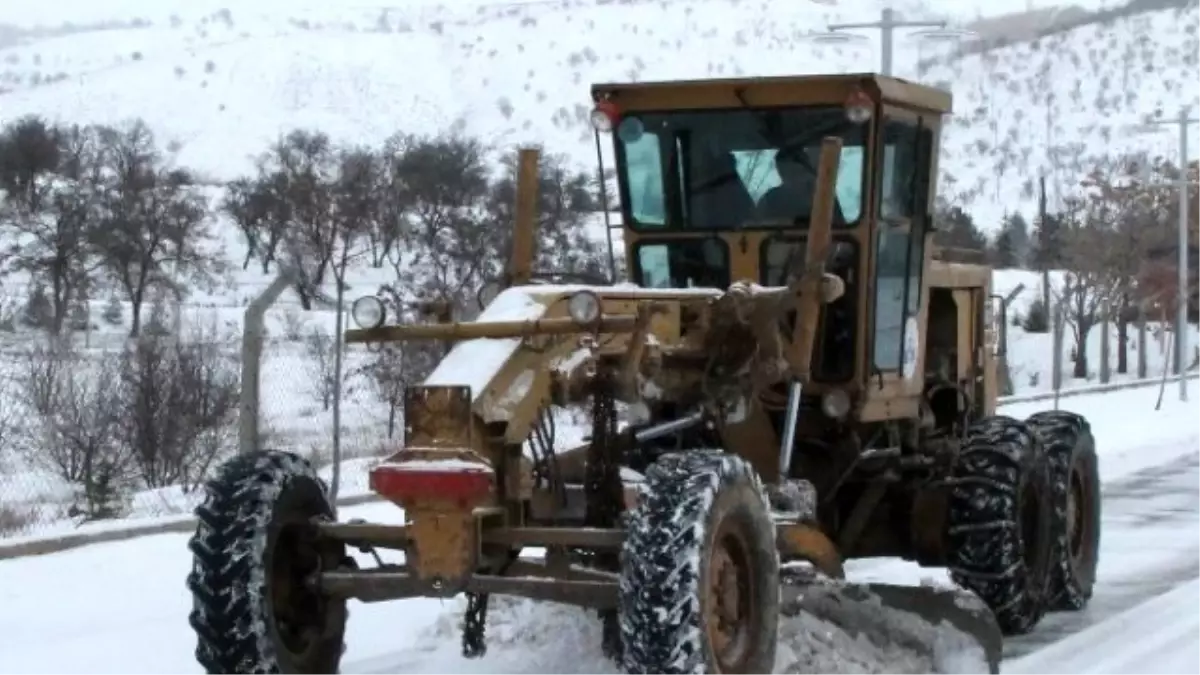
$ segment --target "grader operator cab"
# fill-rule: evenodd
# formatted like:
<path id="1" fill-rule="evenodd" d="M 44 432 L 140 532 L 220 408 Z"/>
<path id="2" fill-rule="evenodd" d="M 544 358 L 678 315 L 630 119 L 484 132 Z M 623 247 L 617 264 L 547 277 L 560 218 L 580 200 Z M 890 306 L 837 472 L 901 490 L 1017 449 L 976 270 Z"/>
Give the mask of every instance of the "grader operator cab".
<path id="1" fill-rule="evenodd" d="M 932 216 L 940 126 L 952 103 L 947 92 L 872 74 L 598 85 L 592 123 L 614 143 L 629 284 L 563 287 L 529 280 L 537 155 L 523 154 L 511 284 L 473 321 L 388 325 L 382 301 L 365 297 L 354 304 L 353 345 L 435 339 L 454 344 L 427 380 L 405 392 L 405 445 L 370 471 L 371 489 L 404 509 L 404 526 L 338 521 L 314 468 L 292 453 L 273 451 L 235 457 L 209 483 L 191 548 L 197 658 L 211 672 L 336 672 L 341 654 L 348 598 L 365 602 L 466 594 L 463 654 L 481 655 L 489 595 L 506 594 L 596 608 L 608 651 L 626 672 L 771 672 L 781 620 L 818 587 L 863 591 L 887 607 L 947 623 L 978 639 L 996 673 L 1001 635 L 1030 631 L 1047 611 L 1086 606 L 1095 577 L 1100 498 L 1093 441 L 1087 421 L 1071 413 L 1049 411 L 1021 420 L 997 414 L 995 321 L 988 268 L 939 260 Z M 947 569 L 958 590 L 846 582 L 845 560 L 892 556 Z M 402 550 L 405 562 L 361 570 L 347 551 Z M 586 412 L 590 428 L 576 448 L 562 447 L 572 412 Z"/>

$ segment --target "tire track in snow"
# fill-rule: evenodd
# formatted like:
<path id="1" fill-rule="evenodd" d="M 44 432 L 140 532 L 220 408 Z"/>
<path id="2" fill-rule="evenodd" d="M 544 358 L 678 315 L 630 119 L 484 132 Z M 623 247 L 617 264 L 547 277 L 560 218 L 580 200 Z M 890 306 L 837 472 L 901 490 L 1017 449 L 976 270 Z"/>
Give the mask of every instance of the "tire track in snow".
<path id="1" fill-rule="evenodd" d="M 1005 660 L 1029 654 L 1132 608 L 1143 602 L 1196 578 L 1200 572 L 1200 541 L 1196 538 L 1200 528 L 1200 449 L 1192 448 L 1190 453 L 1158 466 L 1143 469 L 1105 485 L 1103 489 L 1100 564 L 1093 599 L 1086 610 L 1079 612 L 1058 612 L 1048 615 L 1031 634 L 1008 639 L 1005 644 Z"/>

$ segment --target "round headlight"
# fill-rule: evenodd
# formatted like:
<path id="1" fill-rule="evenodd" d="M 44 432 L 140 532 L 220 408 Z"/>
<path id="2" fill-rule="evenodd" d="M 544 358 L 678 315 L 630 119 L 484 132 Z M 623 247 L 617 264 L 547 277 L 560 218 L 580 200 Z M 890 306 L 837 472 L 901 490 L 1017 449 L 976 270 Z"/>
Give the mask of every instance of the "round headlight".
<path id="1" fill-rule="evenodd" d="M 610 100 L 605 99 L 598 102 L 596 106 L 592 111 L 590 115 L 590 121 L 594 129 L 600 132 L 610 132 L 616 124 L 620 116 L 620 112 L 616 105 Z"/>
<path id="2" fill-rule="evenodd" d="M 386 311 L 382 300 L 375 296 L 364 296 L 354 301 L 351 308 L 351 318 L 360 329 L 371 329 L 380 327 L 384 323 L 386 316 Z"/>
<path id="3" fill-rule="evenodd" d="M 591 124 L 596 131 L 607 132 L 612 129 L 612 119 L 604 109 L 596 108 L 591 113 L 590 118 Z"/>
<path id="4" fill-rule="evenodd" d="M 598 320 L 601 312 L 601 305 L 599 297 L 592 291 L 578 291 L 570 296 L 567 307 L 569 316 L 576 322 L 582 324 L 589 324 Z"/>
<path id="5" fill-rule="evenodd" d="M 851 403 L 848 394 L 842 390 L 832 390 L 825 394 L 821 400 L 821 408 L 824 414 L 830 418 L 839 420 L 843 418 L 849 413 Z"/>

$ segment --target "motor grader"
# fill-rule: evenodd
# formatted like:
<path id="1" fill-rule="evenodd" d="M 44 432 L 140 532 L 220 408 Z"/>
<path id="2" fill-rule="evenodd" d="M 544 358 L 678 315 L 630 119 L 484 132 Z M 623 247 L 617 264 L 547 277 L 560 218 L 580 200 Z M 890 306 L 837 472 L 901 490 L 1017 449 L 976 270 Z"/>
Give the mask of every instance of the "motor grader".
<path id="1" fill-rule="evenodd" d="M 384 302 L 371 296 L 354 302 L 350 346 L 439 340 L 449 351 L 423 383 L 404 392 L 404 444 L 370 470 L 370 488 L 404 510 L 404 525 L 340 521 L 314 468 L 294 453 L 268 451 L 236 456 L 218 469 L 199 508 L 191 576 L 198 661 L 210 672 L 336 672 L 342 652 L 348 602 L 466 595 L 463 655 L 481 655 L 489 596 L 500 593 L 597 609 L 606 649 L 626 672 L 772 672 L 782 611 L 817 583 L 844 583 L 846 560 L 889 556 L 944 569 L 963 591 L 949 600 L 939 588 L 868 585 L 884 605 L 950 623 L 982 641 L 995 673 L 1001 635 L 1030 631 L 1048 610 L 1083 608 L 1093 592 L 1099 535 L 1099 493 L 1094 442 L 1086 419 L 1051 410 L 1020 421 L 996 412 L 996 328 L 1007 312 L 991 295 L 991 269 L 956 261 L 934 244 L 933 202 L 941 126 L 952 105 L 948 92 L 870 74 L 596 85 L 592 89 L 597 139 L 611 136 L 629 281 L 608 286 L 543 284 L 531 276 L 537 152 L 522 153 L 509 282 L 472 321 L 387 322 Z M 362 569 L 346 551 L 402 550 L 405 562 Z M 581 413 L 588 428 L 574 448 L 564 439 Z M 971 612 L 964 593 L 986 609 Z"/>

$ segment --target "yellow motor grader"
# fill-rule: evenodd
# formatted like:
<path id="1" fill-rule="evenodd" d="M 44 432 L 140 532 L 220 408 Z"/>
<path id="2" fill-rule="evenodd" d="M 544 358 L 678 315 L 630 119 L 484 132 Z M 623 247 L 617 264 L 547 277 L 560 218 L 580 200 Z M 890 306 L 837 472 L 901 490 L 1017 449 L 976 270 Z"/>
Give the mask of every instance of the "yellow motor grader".
<path id="1" fill-rule="evenodd" d="M 991 269 L 952 260 L 931 241 L 941 121 L 951 110 L 950 94 L 903 80 L 866 74 L 595 85 L 592 124 L 612 141 L 629 282 L 606 286 L 538 284 L 531 276 L 537 153 L 522 154 L 510 283 L 473 321 L 388 324 L 382 300 L 358 299 L 345 342 L 360 345 L 435 339 L 450 347 L 434 372 L 404 395 L 404 445 L 370 471 L 370 489 L 404 510 L 404 525 L 340 522 L 313 467 L 294 453 L 272 451 L 236 456 L 208 482 L 191 548 L 197 660 L 210 672 L 336 672 L 343 649 L 347 602 L 466 595 L 463 654 L 482 655 L 488 598 L 497 593 L 598 609 L 607 651 L 626 673 L 771 672 L 781 619 L 819 586 L 860 590 L 890 608 L 947 623 L 979 640 L 995 673 L 1003 634 L 1030 632 L 1047 611 L 1081 609 L 1091 597 L 1097 560 L 1100 498 L 1094 442 L 1086 419 L 1050 410 L 1021 421 L 996 412 L 996 328 L 1006 313 L 991 295 Z M 845 561 L 889 556 L 947 570 L 960 590 L 846 582 Z M 404 563 L 359 569 L 348 548 L 402 550 Z M 573 448 L 555 438 L 582 411 L 591 431 Z"/>

